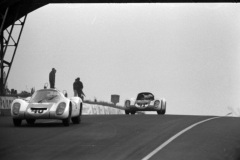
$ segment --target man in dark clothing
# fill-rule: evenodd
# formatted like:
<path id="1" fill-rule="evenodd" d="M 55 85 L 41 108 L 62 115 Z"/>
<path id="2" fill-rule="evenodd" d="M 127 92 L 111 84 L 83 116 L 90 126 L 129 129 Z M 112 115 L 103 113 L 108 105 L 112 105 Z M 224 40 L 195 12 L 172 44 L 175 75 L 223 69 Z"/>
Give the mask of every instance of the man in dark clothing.
<path id="1" fill-rule="evenodd" d="M 75 82 L 73 84 L 74 96 L 78 96 L 79 97 L 83 100 L 83 98 L 84 94 L 82 90 L 83 88 L 83 83 L 81 82 L 79 76 L 76 80 L 75 78 Z"/>
<path id="2" fill-rule="evenodd" d="M 50 88 L 55 88 L 55 79 L 56 69 L 54 68 L 52 68 L 52 70 L 49 74 L 49 78 Z"/>

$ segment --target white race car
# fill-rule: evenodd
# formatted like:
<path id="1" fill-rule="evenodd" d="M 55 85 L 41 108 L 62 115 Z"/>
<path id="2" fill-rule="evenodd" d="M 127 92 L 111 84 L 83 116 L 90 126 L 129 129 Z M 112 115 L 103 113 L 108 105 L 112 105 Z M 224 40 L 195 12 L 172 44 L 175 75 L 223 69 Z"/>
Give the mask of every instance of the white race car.
<path id="1" fill-rule="evenodd" d="M 129 99 L 125 100 L 125 113 L 127 114 L 132 113 L 130 114 L 135 114 L 137 110 L 138 111 L 157 111 L 158 114 L 165 114 L 166 110 L 166 100 L 164 98 L 160 99 L 156 99 L 152 93 L 148 92 L 142 92 L 137 95 L 136 99 Z"/>
<path id="2" fill-rule="evenodd" d="M 12 102 L 11 109 L 11 113 L 13 120 L 13 124 L 16 126 L 20 126 L 22 121 L 22 120 L 26 120 L 29 125 L 33 125 L 37 119 L 57 119 L 62 120 L 62 121 L 65 126 L 69 126 L 70 122 L 71 119 L 74 124 L 78 124 L 81 122 L 82 108 L 82 99 L 78 97 L 73 97 L 69 98 L 65 97 L 63 93 L 55 89 L 42 89 L 35 92 L 30 99 L 16 99 Z"/>

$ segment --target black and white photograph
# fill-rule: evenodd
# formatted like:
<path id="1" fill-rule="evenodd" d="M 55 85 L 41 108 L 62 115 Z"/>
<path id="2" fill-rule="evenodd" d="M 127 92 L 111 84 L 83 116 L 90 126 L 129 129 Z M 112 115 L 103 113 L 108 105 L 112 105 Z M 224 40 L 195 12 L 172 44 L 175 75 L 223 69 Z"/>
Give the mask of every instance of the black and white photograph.
<path id="1" fill-rule="evenodd" d="M 95 0 L 0 0 L 0 160 L 22 159 L 27 160 L 157 160 L 240 160 L 240 4 L 236 1 L 175 1 L 115 0 L 111 1 Z"/>

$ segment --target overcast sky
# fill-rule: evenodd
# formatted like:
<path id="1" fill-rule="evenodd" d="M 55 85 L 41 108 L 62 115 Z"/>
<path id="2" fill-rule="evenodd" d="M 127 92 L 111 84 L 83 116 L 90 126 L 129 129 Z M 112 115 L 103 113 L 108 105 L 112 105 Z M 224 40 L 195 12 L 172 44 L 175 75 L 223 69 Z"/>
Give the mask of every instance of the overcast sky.
<path id="1" fill-rule="evenodd" d="M 238 106 L 240 94 L 240 7 L 237 3 L 223 4 L 198 4 L 194 3 L 186 4 L 60 4 L 48 5 L 33 12 L 28 15 L 21 39 L 8 81 L 8 87 L 20 90 L 30 90 L 31 86 L 40 90 L 48 80 L 49 73 L 53 67 L 57 69 L 56 78 L 56 87 L 60 90 L 67 90 L 69 96 L 73 96 L 72 85 L 76 77 L 80 77 L 84 85 L 84 91 L 87 99 L 95 99 L 105 101 L 110 101 L 111 94 L 120 94 L 120 105 L 127 98 L 135 97 L 139 92 L 146 91 L 152 92 L 158 98 L 164 97 L 167 101 L 167 114 L 216 115 L 226 115 L 229 111 L 227 106 Z"/>

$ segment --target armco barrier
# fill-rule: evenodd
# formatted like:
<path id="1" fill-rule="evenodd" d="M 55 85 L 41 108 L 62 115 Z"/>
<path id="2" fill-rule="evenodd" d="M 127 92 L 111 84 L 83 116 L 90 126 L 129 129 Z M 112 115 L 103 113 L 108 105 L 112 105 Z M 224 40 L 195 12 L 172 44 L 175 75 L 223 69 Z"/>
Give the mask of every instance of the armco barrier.
<path id="1" fill-rule="evenodd" d="M 10 96 L 0 96 L 0 116 L 8 116 L 12 115 L 10 113 L 11 102 L 12 103 L 15 98 L 16 100 L 16 97 Z"/>
<path id="2" fill-rule="evenodd" d="M 119 109 L 111 107 L 99 105 L 94 104 L 90 104 L 84 103 L 83 105 L 83 109 L 82 114 L 85 115 L 99 115 L 114 114 L 124 114 L 124 110 Z"/>
<path id="3" fill-rule="evenodd" d="M 15 98 L 16 100 L 16 97 L 8 96 L 0 96 L 0 109 L 10 109 L 11 103 L 12 103 Z"/>

